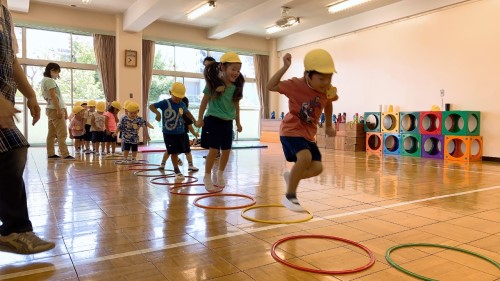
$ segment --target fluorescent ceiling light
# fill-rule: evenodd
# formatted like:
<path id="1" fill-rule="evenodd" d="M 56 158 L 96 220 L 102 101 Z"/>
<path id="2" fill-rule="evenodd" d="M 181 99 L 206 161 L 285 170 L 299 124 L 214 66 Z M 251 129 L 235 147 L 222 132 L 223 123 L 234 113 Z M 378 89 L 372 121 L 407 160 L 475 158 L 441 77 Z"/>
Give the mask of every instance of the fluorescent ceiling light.
<path id="1" fill-rule="evenodd" d="M 188 20 L 193 20 L 206 13 L 212 9 L 216 7 L 215 1 L 209 1 L 199 6 L 186 14 Z"/>
<path id="2" fill-rule="evenodd" d="M 275 33 L 281 31 L 283 28 L 276 25 L 271 26 L 266 28 L 266 33 L 269 34 Z"/>
<path id="3" fill-rule="evenodd" d="M 338 1 L 335 3 L 329 6 L 328 7 L 328 12 L 332 14 L 335 13 L 337 13 L 341 11 L 346 10 L 351 8 L 365 3 L 370 1 L 372 0 L 344 0 L 342 1 Z"/>
<path id="4" fill-rule="evenodd" d="M 93 0 L 82 0 L 80 1 L 84 4 L 91 4 L 89 3 Z"/>

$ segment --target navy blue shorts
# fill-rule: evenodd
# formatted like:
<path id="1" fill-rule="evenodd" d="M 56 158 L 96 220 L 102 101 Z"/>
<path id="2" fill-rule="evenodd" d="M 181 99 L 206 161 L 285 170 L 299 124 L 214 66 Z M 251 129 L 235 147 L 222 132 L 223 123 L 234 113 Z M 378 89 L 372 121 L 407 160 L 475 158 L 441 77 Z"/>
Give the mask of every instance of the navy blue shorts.
<path id="1" fill-rule="evenodd" d="M 92 132 L 90 132 L 91 125 L 86 124 L 85 127 L 86 134 L 85 132 L 83 140 L 84 139 L 86 141 L 91 141 L 92 137 Z"/>
<path id="2" fill-rule="evenodd" d="M 168 154 L 177 154 L 186 153 L 186 146 L 185 148 L 186 143 L 185 139 L 186 134 L 185 133 L 177 134 L 163 134 L 164 140 Z"/>
<path id="3" fill-rule="evenodd" d="M 186 149 L 185 153 L 189 153 L 191 152 L 190 145 L 190 139 L 188 134 L 186 132 L 184 137 L 185 145 L 185 151 Z"/>
<path id="4" fill-rule="evenodd" d="M 212 148 L 220 150 L 226 150 L 231 149 L 232 145 L 233 129 L 233 120 L 224 120 L 214 116 L 206 116 L 204 119 L 204 125 L 202 129 L 201 140 L 201 147 L 208 149 L 208 148 Z"/>
<path id="5" fill-rule="evenodd" d="M 105 133 L 102 131 L 93 131 L 92 133 L 92 137 L 91 141 L 94 142 L 104 142 L 104 137 Z"/>
<path id="6" fill-rule="evenodd" d="M 122 142 L 121 146 L 121 150 L 124 151 L 130 151 L 130 149 L 133 153 L 134 152 L 138 151 L 138 144 L 134 144 Z"/>
<path id="7" fill-rule="evenodd" d="M 114 141 L 116 144 L 117 140 L 117 137 L 113 137 L 112 135 L 114 132 L 108 135 L 105 132 L 104 137 L 104 142 L 109 142 L 113 143 Z"/>
<path id="8" fill-rule="evenodd" d="M 82 135 L 80 136 L 74 136 L 74 139 L 77 140 L 84 140 L 84 136 L 86 135 Z"/>
<path id="9" fill-rule="evenodd" d="M 310 150 L 312 157 L 312 161 L 321 161 L 321 154 L 316 144 L 316 143 L 309 141 L 302 137 L 294 137 L 280 136 L 280 139 L 287 162 L 296 162 L 297 160 L 296 154 L 300 151 L 306 149 Z"/>

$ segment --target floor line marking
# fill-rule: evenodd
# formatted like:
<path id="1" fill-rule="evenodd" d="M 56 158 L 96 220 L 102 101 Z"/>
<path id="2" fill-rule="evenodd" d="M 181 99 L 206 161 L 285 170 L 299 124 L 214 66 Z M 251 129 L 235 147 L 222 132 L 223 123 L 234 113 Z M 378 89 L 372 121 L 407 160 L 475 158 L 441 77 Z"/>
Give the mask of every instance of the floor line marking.
<path id="1" fill-rule="evenodd" d="M 289 226 L 291 224 L 277 224 L 253 229 L 241 230 L 236 232 L 199 239 L 193 238 L 193 241 L 182 242 L 169 245 L 165 245 L 161 247 L 149 248 L 111 255 L 85 260 L 75 262 L 75 265 L 82 265 L 119 258 L 154 252 L 169 249 L 185 246 L 193 245 L 210 241 L 247 234 L 278 228 Z M 486 191 L 494 190 L 500 188 L 500 186 L 494 186 L 485 188 L 461 192 L 437 196 L 409 201 L 402 202 L 389 205 L 342 213 L 323 217 L 324 218 L 315 218 L 304 223 L 323 221 L 330 219 L 365 213 L 371 212 L 424 202 L 440 199 L 459 196 Z M 13 273 L 1 275 L 0 280 L 5 280 L 25 276 L 52 271 L 55 270 L 69 268 L 73 268 L 73 263 L 69 264 L 67 263 L 56 264 L 46 267 Z"/>

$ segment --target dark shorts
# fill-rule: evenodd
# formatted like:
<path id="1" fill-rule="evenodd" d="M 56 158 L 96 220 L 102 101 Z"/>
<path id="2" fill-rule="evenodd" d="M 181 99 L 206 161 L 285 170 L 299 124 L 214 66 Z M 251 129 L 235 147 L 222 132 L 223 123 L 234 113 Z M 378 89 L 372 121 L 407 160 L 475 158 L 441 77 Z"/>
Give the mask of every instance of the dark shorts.
<path id="1" fill-rule="evenodd" d="M 186 132 L 185 134 L 185 151 L 186 149 L 185 153 L 189 153 L 191 152 L 190 145 L 190 139 L 188 134 Z"/>
<path id="2" fill-rule="evenodd" d="M 130 149 L 133 153 L 134 152 L 138 151 L 138 144 L 134 144 L 122 142 L 121 146 L 121 150 L 124 151 L 130 151 Z"/>
<path id="3" fill-rule="evenodd" d="M 224 120 L 217 117 L 211 116 L 206 116 L 204 119 L 204 125 L 202 129 L 201 140 L 201 147 L 206 148 L 206 149 L 211 148 L 225 150 L 231 149 L 232 145 L 233 129 L 233 120 Z"/>
<path id="4" fill-rule="evenodd" d="M 117 140 L 117 137 L 113 137 L 111 133 L 110 135 L 104 134 L 105 135 L 104 138 L 104 142 L 115 142 L 116 144 Z"/>
<path id="5" fill-rule="evenodd" d="M 321 154 L 316 144 L 316 143 L 309 141 L 302 137 L 292 137 L 280 136 L 280 139 L 287 162 L 296 162 L 297 160 L 296 154 L 302 150 L 307 149 L 311 152 L 313 161 L 321 161 Z"/>
<path id="6" fill-rule="evenodd" d="M 164 132 L 163 136 L 167 151 L 170 154 L 177 154 L 186 153 L 186 149 L 185 144 L 186 144 L 185 139 L 186 134 L 183 133 L 179 134 L 165 134 Z"/>
<path id="7" fill-rule="evenodd" d="M 74 139 L 77 140 L 84 140 L 84 135 L 80 135 L 82 136 L 74 136 Z"/>
<path id="8" fill-rule="evenodd" d="M 102 131 L 94 131 L 93 130 L 92 135 L 91 141 L 94 142 L 104 142 L 104 137 L 105 133 Z"/>
<path id="9" fill-rule="evenodd" d="M 91 125 L 87 125 L 86 123 L 85 128 L 86 133 L 84 134 L 84 138 L 82 138 L 86 141 L 91 141 L 92 137 L 92 132 L 90 132 Z"/>
<path id="10" fill-rule="evenodd" d="M 96 131 L 92 132 L 92 142 L 104 142 L 104 132 L 101 132 Z"/>

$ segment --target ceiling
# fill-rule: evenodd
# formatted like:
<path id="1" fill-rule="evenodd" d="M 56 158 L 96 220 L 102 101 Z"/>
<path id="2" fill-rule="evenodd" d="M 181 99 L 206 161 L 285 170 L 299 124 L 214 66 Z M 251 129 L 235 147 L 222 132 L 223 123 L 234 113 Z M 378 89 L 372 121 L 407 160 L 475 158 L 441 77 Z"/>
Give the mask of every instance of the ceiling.
<path id="1" fill-rule="evenodd" d="M 217 7 L 208 13 L 193 21 L 188 21 L 185 16 L 188 11 L 206 1 L 200 0 L 93 0 L 88 4 L 84 4 L 79 0 L 9 0 L 10 7 L 24 3 L 25 7 L 32 3 L 66 6 L 76 6 L 73 8 L 112 14 L 124 14 L 124 30 L 139 31 L 151 23 L 157 20 L 200 27 L 208 29 L 208 36 L 213 39 L 219 39 L 235 33 L 243 33 L 268 38 L 285 36 L 356 15 L 398 2 L 404 2 L 405 0 L 375 0 L 337 14 L 329 14 L 326 7 L 337 0 L 216 0 Z M 300 17 L 300 24 L 270 35 L 265 33 L 265 28 L 271 25 L 280 18 L 282 5 L 290 8 L 289 15 Z M 430 1 L 428 0 L 406 0 L 410 2 L 415 1 Z"/>

